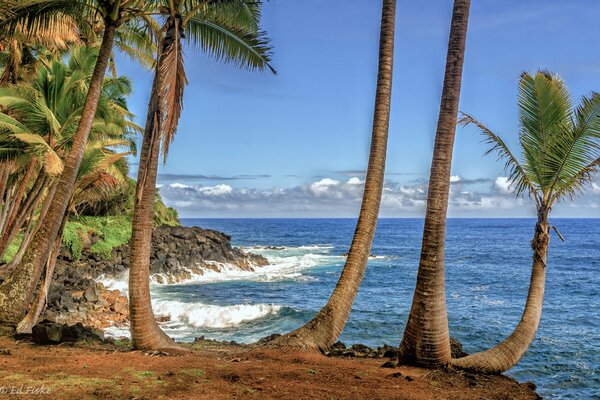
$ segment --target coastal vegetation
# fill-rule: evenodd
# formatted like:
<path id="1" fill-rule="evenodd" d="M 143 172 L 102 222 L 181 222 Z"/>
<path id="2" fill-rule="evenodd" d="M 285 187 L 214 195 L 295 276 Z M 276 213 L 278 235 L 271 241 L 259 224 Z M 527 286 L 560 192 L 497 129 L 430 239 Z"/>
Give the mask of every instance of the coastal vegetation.
<path id="1" fill-rule="evenodd" d="M 213 354 L 238 354 L 240 347 L 210 343 L 200 337 L 193 346 L 178 343 L 164 332 L 154 313 L 150 289 L 152 268 L 161 271 L 161 283 L 173 278 L 163 271 L 178 262 L 167 254 L 198 249 L 214 256 L 195 270 L 198 275 L 222 272 L 222 264 L 229 262 L 248 274 L 268 261 L 231 247 L 229 236 L 212 231 L 179 227 L 177 211 L 164 204 L 157 189 L 158 166 L 167 156 L 178 129 L 187 82 L 184 48 L 249 71 L 267 71 L 275 75 L 270 40 L 260 26 L 263 1 L 251 0 L 5 0 L 0 3 L 0 260 L 0 326 L 8 335 L 32 335 L 49 303 L 50 291 L 59 261 L 77 264 L 83 257 L 105 268 L 89 267 L 85 274 L 128 273 L 127 304 L 120 307 L 119 316 L 128 320 L 132 349 L 146 351 L 133 357 L 188 352 L 182 366 L 180 378 L 220 389 L 206 378 L 205 369 L 217 374 L 223 360 Z M 403 375 L 416 366 L 430 370 L 419 375 L 417 396 L 423 394 L 421 384 L 432 382 L 438 373 L 451 393 L 454 383 L 468 388 L 467 372 L 453 373 L 458 369 L 496 375 L 507 371 L 520 361 L 534 339 L 541 319 L 550 235 L 559 230 L 549 221 L 552 208 L 558 203 L 573 199 L 600 169 L 600 95 L 592 93 L 575 106 L 561 77 L 543 70 L 520 75 L 518 100 L 521 156 L 515 155 L 500 136 L 468 113 L 458 117 L 471 0 L 454 0 L 428 187 L 421 251 L 410 313 L 399 345 L 379 352 L 395 360 L 384 367 L 403 368 L 391 376 L 403 378 L 403 387 L 414 379 Z M 467 356 L 450 337 L 447 311 L 444 263 L 447 218 L 456 125 L 477 127 L 506 168 L 511 191 L 518 197 L 527 196 L 538 211 L 531 248 L 533 253 L 530 287 L 522 318 L 510 336 L 492 348 Z M 285 334 L 268 336 L 253 347 L 252 361 L 271 360 L 269 365 L 299 363 L 305 370 L 302 378 L 322 382 L 321 370 L 340 375 L 340 371 L 318 357 L 336 347 L 347 350 L 344 344 L 335 344 L 347 323 L 367 267 L 383 195 L 391 108 L 397 0 L 382 0 L 377 79 L 369 156 L 360 211 L 344 267 L 327 303 L 306 324 Z M 144 128 L 137 125 L 127 103 L 134 86 L 128 77 L 120 75 L 116 52 L 130 57 L 153 73 Z M 121 296 L 95 284 L 74 294 L 79 302 L 105 300 L 101 295 Z M 496 395 L 503 384 L 519 395 L 528 391 L 501 378 L 474 374 L 473 382 L 490 382 Z M 373 361 L 360 362 L 370 386 L 383 385 Z M 154 371 L 126 369 L 122 375 L 143 382 L 158 380 Z M 242 366 L 223 378 L 235 385 L 248 371 Z M 138 157 L 137 136 L 142 136 L 135 181 L 129 177 L 132 157 Z M 352 372 L 357 382 L 364 378 L 346 359 L 341 365 Z M 170 386 L 168 368 L 178 368 L 167 360 L 161 367 Z M 179 235 L 172 242 L 162 236 L 156 249 L 156 235 Z M 2 344 L 17 350 L 20 346 L 2 337 Z M 177 272 L 185 277 L 192 272 L 177 265 Z M 72 281 L 87 282 L 92 278 L 74 275 Z M 301 359 L 285 355 L 285 351 L 299 352 Z M 353 353 L 372 353 L 358 346 Z M 77 308 L 60 298 L 61 306 Z M 97 386 L 111 386 L 108 378 Z M 358 392 L 364 396 L 369 390 L 363 386 Z M 97 307 L 112 310 L 109 303 Z"/>

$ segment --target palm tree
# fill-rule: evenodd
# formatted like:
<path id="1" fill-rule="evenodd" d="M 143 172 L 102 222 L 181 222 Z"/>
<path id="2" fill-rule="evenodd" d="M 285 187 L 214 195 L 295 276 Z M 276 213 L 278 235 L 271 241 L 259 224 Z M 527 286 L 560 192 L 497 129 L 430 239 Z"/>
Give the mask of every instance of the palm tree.
<path id="1" fill-rule="evenodd" d="M 142 0 L 98 0 L 94 1 L 80 0 L 75 1 L 57 0 L 26 0 L 21 2 L 9 16 L 0 21 L 0 26 L 4 29 L 12 30 L 16 26 L 22 26 L 30 32 L 51 26 L 57 14 L 73 16 L 84 25 L 100 15 L 104 28 L 97 58 L 87 88 L 87 93 L 78 125 L 69 152 L 64 161 L 64 168 L 56 185 L 56 189 L 52 198 L 43 223 L 35 234 L 33 241 L 37 245 L 28 247 L 22 258 L 11 274 L 0 286 L 0 323 L 13 326 L 22 319 L 35 289 L 59 231 L 68 203 L 73 191 L 77 175 L 96 113 L 101 95 L 105 73 L 111 56 L 117 29 L 135 17 L 142 15 L 147 18 L 145 11 L 147 7 Z M 0 11 L 0 16 L 5 17 L 5 11 L 3 7 Z"/>
<path id="2" fill-rule="evenodd" d="M 470 0 L 455 0 L 452 18 L 446 63 L 446 67 L 429 182 L 424 231 L 416 287 L 408 320 L 400 347 L 400 361 L 419 365 L 432 366 L 444 364 L 450 361 L 450 347 L 445 295 L 444 256 L 445 233 L 452 158 L 461 85 L 470 4 Z"/>
<path id="3" fill-rule="evenodd" d="M 563 82 L 558 76 L 543 71 L 532 75 L 528 73 L 522 74 L 519 84 L 519 113 L 520 131 L 519 135 L 523 162 L 518 160 L 500 137 L 470 115 L 464 114 L 460 122 L 464 125 L 473 124 L 479 128 L 492 148 L 486 154 L 496 151 L 504 162 L 513 189 L 517 197 L 527 193 L 534 203 L 537 211 L 537 220 L 531 245 L 533 253 L 532 270 L 529 291 L 521 320 L 508 338 L 490 349 L 462 358 L 451 360 L 452 366 L 489 373 L 502 373 L 515 366 L 523 356 L 533 341 L 542 315 L 549 240 L 552 226 L 549 221 L 549 215 L 554 205 L 562 200 L 573 199 L 600 169 L 600 95 L 595 93 L 588 97 L 584 97 L 578 107 L 572 107 L 571 98 Z"/>
<path id="4" fill-rule="evenodd" d="M 110 101 L 106 97 L 106 85 L 118 86 L 122 90 L 129 82 L 113 80 L 106 83 L 101 75 L 98 97 L 94 101 L 92 118 L 88 118 L 89 106 L 89 91 L 95 81 L 95 75 L 85 71 L 85 67 L 93 69 L 97 75 L 97 59 L 99 52 L 95 50 L 93 56 L 71 58 L 71 63 L 84 69 L 75 69 L 67 80 L 65 67 L 58 62 L 53 63 L 50 71 L 44 68 L 40 70 L 38 91 L 44 95 L 33 95 L 32 102 L 18 96 L 5 96 L 5 105 L 24 116 L 24 122 L 28 121 L 44 128 L 13 134 L 16 138 L 45 149 L 48 154 L 52 154 L 58 168 L 62 169 L 61 178 L 58 179 L 48 206 L 43 223 L 39 223 L 31 242 L 37 245 L 28 247 L 10 275 L 0 286 L 0 321 L 9 325 L 15 325 L 22 318 L 46 263 L 66 210 L 73 189 L 70 185 L 69 195 L 60 206 L 56 199 L 63 199 L 68 182 L 64 179 L 66 170 L 76 161 L 77 167 L 75 173 L 79 170 L 80 158 L 74 160 L 75 154 L 83 139 L 86 145 L 90 132 L 113 131 L 120 128 L 111 120 L 104 119 L 100 124 L 97 119 L 110 114 L 109 109 L 122 109 L 118 101 Z M 81 122 L 89 120 L 87 125 L 85 138 L 81 137 Z M 62 212 L 54 235 L 53 224 L 57 212 Z M 53 150 L 53 146 L 58 143 L 62 144 L 62 151 L 60 156 Z M 49 137 L 47 144 L 41 137 L 31 132 L 42 132 Z M 6 88 L 6 90 L 22 90 L 23 86 L 16 88 Z M 64 91 L 69 95 L 65 97 L 60 97 Z"/>
<path id="5" fill-rule="evenodd" d="M 114 146 L 126 146 L 131 144 L 131 141 L 110 139 L 88 143 L 77 179 L 74 192 L 68 206 L 69 213 L 65 214 L 58 234 L 52 249 L 52 253 L 47 262 L 45 274 L 35 298 L 27 314 L 17 326 L 16 330 L 17 334 L 31 334 L 33 326 L 37 323 L 47 303 L 47 297 L 55 267 L 59 250 L 62 244 L 63 231 L 70 213 L 77 213 L 77 208 L 84 204 L 92 204 L 109 197 L 121 186 L 127 184 L 127 177 L 126 164 L 118 162 L 133 152 L 129 151 L 118 153 L 114 151 Z"/>
<path id="6" fill-rule="evenodd" d="M 368 259 L 377 224 L 384 179 L 392 87 L 394 40 L 396 0 L 383 0 L 379 52 L 379 67 L 370 153 L 361 208 L 354 236 L 342 274 L 328 302 L 313 319 L 301 327 L 270 342 L 269 346 L 297 347 L 308 350 L 314 349 L 325 351 L 337 340 L 347 321 L 367 266 Z"/>
<path id="7" fill-rule="evenodd" d="M 153 222 L 153 210 L 159 154 L 161 142 L 164 158 L 168 151 L 169 143 L 173 140 L 182 108 L 183 91 L 187 82 L 183 63 L 182 40 L 184 36 L 216 58 L 250 69 L 260 69 L 271 68 L 268 43 L 263 37 L 258 26 L 261 2 L 256 0 L 202 1 L 166 0 L 162 2 L 161 12 L 165 18 L 158 50 L 157 60 L 141 150 L 132 226 L 132 235 L 130 243 L 129 292 L 129 314 L 133 347 L 145 349 L 172 348 L 176 347 L 173 342 L 160 328 L 154 318 L 151 306 L 149 287 L 149 268 Z"/>

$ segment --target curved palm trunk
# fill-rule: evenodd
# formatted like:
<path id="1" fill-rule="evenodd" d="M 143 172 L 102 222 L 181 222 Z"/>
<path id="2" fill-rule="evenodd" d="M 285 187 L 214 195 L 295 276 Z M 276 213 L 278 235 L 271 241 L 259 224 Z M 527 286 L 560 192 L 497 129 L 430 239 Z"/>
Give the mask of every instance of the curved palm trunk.
<path id="1" fill-rule="evenodd" d="M 420 260 L 416 286 L 411 309 L 400 348 L 400 362 L 428 366 L 434 366 L 448 363 L 451 358 L 445 294 L 444 248 L 452 156 L 453 150 L 461 85 L 470 0 L 455 0 L 450 33 L 443 88 L 428 190 L 427 207 Z"/>
<path id="2" fill-rule="evenodd" d="M 26 315 L 17 326 L 16 331 L 17 334 L 31 334 L 33 326 L 38 322 L 40 316 L 44 310 L 47 304 L 47 298 L 58 256 L 62 242 L 64 228 L 67 221 L 67 215 L 65 215 L 57 236 L 53 245 L 52 251 L 47 262 L 45 275 L 34 301 Z"/>
<path id="3" fill-rule="evenodd" d="M 325 351 L 337 340 L 347 321 L 365 271 L 377 223 L 384 180 L 392 85 L 396 0 L 383 0 L 379 58 L 379 67 L 371 146 L 362 204 L 354 235 L 345 266 L 338 282 L 328 302 L 315 317 L 302 327 L 269 343 L 270 346 L 279 346 L 298 347 L 307 350 L 316 349 Z"/>
<path id="4" fill-rule="evenodd" d="M 493 374 L 505 372 L 517 364 L 530 346 L 534 339 L 541 319 L 545 287 L 545 281 L 550 228 L 547 209 L 543 208 L 538 211 L 538 220 L 536 224 L 534 236 L 531 244 L 533 252 L 533 263 L 529 291 L 522 318 L 510 336 L 497 345 L 490 349 L 461 358 L 451 360 L 451 365 L 459 368 Z"/>
<path id="5" fill-rule="evenodd" d="M 147 349 L 176 348 L 176 344 L 160 328 L 154 318 L 151 303 L 149 285 L 149 272 L 152 241 L 154 201 L 156 188 L 156 181 L 161 137 L 160 132 L 161 110 L 160 103 L 161 72 L 160 66 L 166 50 L 166 41 L 173 38 L 164 37 L 161 42 L 159 49 L 158 61 L 155 72 L 141 152 L 136 189 L 135 204 L 132 223 L 132 236 L 130 242 L 129 291 L 129 314 L 131 335 L 134 348 Z"/>
<path id="6" fill-rule="evenodd" d="M 32 239 L 36 246 L 30 246 L 20 262 L 9 276 L 0 286 L 0 323 L 14 327 L 24 316 L 45 265 L 51 252 L 52 246 L 57 235 L 71 195 L 96 112 L 103 85 L 103 81 L 114 39 L 115 32 L 117 27 L 115 23 L 106 21 L 103 38 L 99 53 L 91 79 L 89 89 L 78 128 L 74 136 L 71 150 L 65 162 L 64 170 L 58 182 L 57 189 L 43 224 Z"/>

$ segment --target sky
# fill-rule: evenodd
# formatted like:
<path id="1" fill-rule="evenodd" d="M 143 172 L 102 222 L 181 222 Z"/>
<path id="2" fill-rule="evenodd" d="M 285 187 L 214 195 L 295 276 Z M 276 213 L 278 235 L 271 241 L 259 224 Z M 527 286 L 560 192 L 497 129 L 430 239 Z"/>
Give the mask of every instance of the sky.
<path id="1" fill-rule="evenodd" d="M 178 210 L 181 217 L 356 217 L 359 209 L 370 139 L 376 79 L 381 1 L 355 0 L 272 0 L 264 5 L 262 24 L 273 45 L 273 65 L 279 74 L 243 71 L 211 59 L 208 55 L 188 47 L 185 66 L 189 82 L 184 95 L 184 108 L 175 142 L 171 145 L 167 162 L 159 168 L 158 186 L 166 203 Z M 600 53 L 596 45 L 600 40 L 600 8 L 595 0 L 504 0 L 479 0 L 472 3 L 463 76 L 460 110 L 477 117 L 505 139 L 511 149 L 518 154 L 517 85 L 520 72 L 546 69 L 562 76 L 576 101 L 592 91 L 600 91 Z M 386 176 L 381 217 L 423 217 L 427 185 L 442 85 L 452 6 L 451 0 L 432 0 L 425 2 L 398 0 L 397 7 L 394 78 Z M 449 209 L 449 217 L 535 217 L 530 198 L 515 199 L 500 163 L 492 156 L 482 156 L 487 149 L 476 129 L 458 127 L 455 146 Z M 119 73 L 129 76 L 135 84 L 129 106 L 143 125 L 151 84 L 151 73 L 122 57 L 118 61 Z M 576 201 L 554 206 L 554 217 L 600 217 L 600 176 Z M 132 177 L 136 176 L 137 162 L 132 159 Z"/>

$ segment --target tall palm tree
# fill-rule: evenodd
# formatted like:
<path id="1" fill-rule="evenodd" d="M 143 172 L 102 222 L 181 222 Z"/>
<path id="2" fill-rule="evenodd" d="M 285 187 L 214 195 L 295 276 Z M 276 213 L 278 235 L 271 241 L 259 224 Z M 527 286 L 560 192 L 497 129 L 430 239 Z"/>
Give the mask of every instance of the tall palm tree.
<path id="1" fill-rule="evenodd" d="M 149 287 L 149 269 L 153 223 L 153 210 L 156 186 L 156 180 L 161 142 L 164 158 L 168 151 L 169 143 L 173 140 L 181 112 L 184 88 L 187 82 L 184 69 L 182 45 L 184 36 L 216 58 L 234 63 L 248 69 L 260 69 L 271 68 L 268 43 L 259 30 L 259 22 L 261 2 L 255 0 L 203 1 L 161 0 L 161 12 L 165 18 L 158 50 L 157 60 L 141 150 L 132 225 L 132 235 L 130 243 L 129 292 L 129 314 L 133 347 L 145 349 L 174 348 L 174 343 L 160 328 L 154 318 L 151 306 Z"/>
<path id="2" fill-rule="evenodd" d="M 335 289 L 327 303 L 314 318 L 301 327 L 270 342 L 269 345 L 276 346 L 299 347 L 307 350 L 314 349 L 325 351 L 337 340 L 347 321 L 366 269 L 369 255 L 377 224 L 384 180 L 392 86 L 396 0 L 383 0 L 379 52 L 379 65 L 370 153 L 361 208 L 352 242 L 344 268 Z"/>
<path id="3" fill-rule="evenodd" d="M 519 136 L 523 162 L 514 156 L 503 140 L 484 125 L 471 116 L 464 114 L 460 122 L 464 125 L 473 124 L 479 128 L 492 148 L 486 153 L 497 152 L 504 161 L 513 190 L 517 196 L 527 193 L 534 203 L 537 211 L 537 220 L 531 245 L 533 256 L 532 270 L 529 291 L 521 320 L 509 337 L 490 349 L 462 358 L 451 360 L 452 366 L 489 373 L 502 373 L 515 366 L 523 356 L 533 341 L 542 315 L 549 240 L 552 226 L 549 221 L 549 215 L 554 205 L 562 200 L 573 199 L 600 169 L 600 95 L 595 93 L 583 99 L 577 107 L 572 107 L 572 101 L 567 89 L 560 78 L 547 72 L 539 72 L 533 75 L 526 73 L 522 74 L 519 84 L 519 115 L 520 129 Z"/>
<path id="4" fill-rule="evenodd" d="M 33 241 L 36 245 L 28 248 L 20 261 L 8 278 L 0 286 L 0 323 L 11 326 L 16 325 L 23 317 L 58 234 L 76 179 L 101 96 L 105 72 L 109 62 L 117 29 L 133 18 L 143 14 L 139 9 L 145 10 L 144 2 L 137 0 L 98 0 L 94 1 L 82 0 L 71 1 L 61 0 L 23 0 L 7 19 L 0 21 L 0 25 L 5 29 L 11 29 L 20 24 L 26 29 L 35 30 L 50 26 L 56 14 L 69 15 L 85 22 L 100 15 L 104 26 L 102 38 L 93 72 L 89 80 L 88 89 L 78 126 L 73 138 L 70 150 L 64 161 L 64 168 L 58 180 L 55 192 L 43 223 L 35 234 Z M 0 16 L 4 16 L 4 12 L 0 12 Z"/>
<path id="5" fill-rule="evenodd" d="M 400 347 L 400 361 L 428 366 L 442 365 L 450 361 L 450 347 L 445 295 L 444 248 L 449 190 L 452 158 L 461 85 L 470 4 L 470 0 L 455 0 L 454 3 L 443 87 L 429 182 L 424 231 L 416 287 L 408 320 Z"/>

